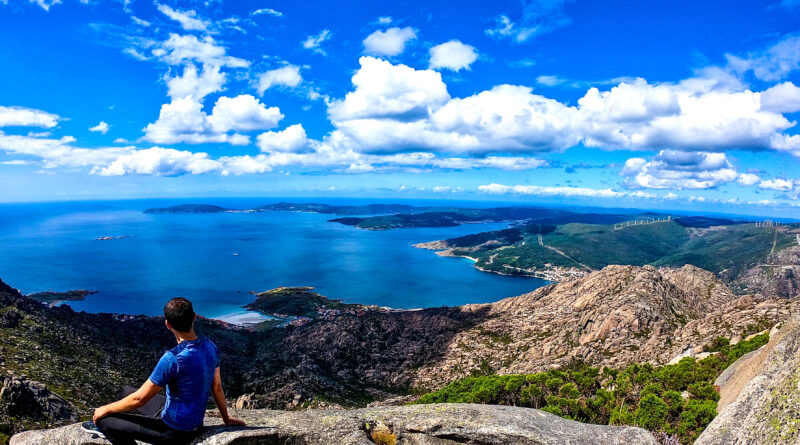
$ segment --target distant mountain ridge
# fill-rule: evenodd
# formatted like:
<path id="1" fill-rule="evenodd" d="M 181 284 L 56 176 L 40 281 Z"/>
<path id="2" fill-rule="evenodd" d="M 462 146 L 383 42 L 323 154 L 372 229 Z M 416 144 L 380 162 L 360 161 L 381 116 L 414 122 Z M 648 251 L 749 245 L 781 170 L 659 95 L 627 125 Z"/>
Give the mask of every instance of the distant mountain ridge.
<path id="1" fill-rule="evenodd" d="M 392 213 L 409 213 L 415 211 L 425 211 L 429 208 L 397 204 L 373 204 L 357 206 L 335 206 L 326 204 L 310 203 L 298 203 L 281 202 L 272 204 L 268 204 L 246 209 L 235 209 L 206 204 L 183 204 L 160 208 L 148 208 L 143 213 L 154 214 L 185 213 L 212 213 L 235 212 L 263 212 L 274 211 L 307 212 L 327 214 L 349 214 L 358 215 Z"/>
<path id="2" fill-rule="evenodd" d="M 334 205 L 315 203 L 301 203 L 279 202 L 246 209 L 234 209 L 205 204 L 184 204 L 161 208 L 150 208 L 143 212 L 150 214 L 264 212 L 276 211 L 305 212 L 348 216 L 329 220 L 335 222 L 367 230 L 384 230 L 419 227 L 450 227 L 463 224 L 497 222 L 512 222 L 520 224 L 530 224 L 553 225 L 569 223 L 614 224 L 630 221 L 644 221 L 660 218 L 666 219 L 668 215 L 651 212 L 597 213 L 585 213 L 539 206 L 509 206 L 489 208 L 444 207 L 426 206 L 422 207 L 400 204 Z M 738 224 L 745 221 L 734 219 L 685 216 L 674 219 L 679 223 L 687 227 L 708 227 L 712 225 L 723 225 Z"/>

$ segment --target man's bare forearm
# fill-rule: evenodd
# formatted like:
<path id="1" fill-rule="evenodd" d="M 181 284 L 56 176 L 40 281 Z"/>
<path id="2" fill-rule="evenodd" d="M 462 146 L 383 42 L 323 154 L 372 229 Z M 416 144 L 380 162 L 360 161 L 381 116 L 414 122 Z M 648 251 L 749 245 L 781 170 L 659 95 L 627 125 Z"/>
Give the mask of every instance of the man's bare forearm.
<path id="1" fill-rule="evenodd" d="M 117 413 L 126 412 L 137 409 L 144 405 L 146 402 L 141 399 L 136 393 L 132 393 L 124 398 L 115 402 L 108 404 L 107 407 L 109 413 Z"/>
<path id="2" fill-rule="evenodd" d="M 223 389 L 221 387 L 217 387 L 212 390 L 213 397 L 220 413 L 223 422 L 227 423 L 229 420 L 229 416 L 228 414 L 226 400 Z"/>
<path id="3" fill-rule="evenodd" d="M 118 413 L 130 411 L 144 406 L 152 397 L 163 389 L 148 380 L 135 392 L 118 401 L 105 405 L 95 410 L 93 421 L 97 422 L 100 418 L 112 413 Z"/>

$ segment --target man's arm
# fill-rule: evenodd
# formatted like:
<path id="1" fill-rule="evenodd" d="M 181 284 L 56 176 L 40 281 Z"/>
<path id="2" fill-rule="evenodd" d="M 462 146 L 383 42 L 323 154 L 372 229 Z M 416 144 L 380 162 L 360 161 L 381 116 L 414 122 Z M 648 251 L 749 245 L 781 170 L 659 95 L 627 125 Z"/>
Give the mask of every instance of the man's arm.
<path id="1" fill-rule="evenodd" d="M 245 424 L 242 420 L 235 418 L 229 417 L 227 410 L 226 400 L 222 386 L 220 368 L 216 367 L 211 389 L 212 395 L 220 413 L 220 415 L 225 425 L 237 425 L 244 426 Z"/>
<path id="2" fill-rule="evenodd" d="M 148 379 L 138 390 L 131 394 L 120 400 L 103 406 L 95 410 L 93 418 L 94 423 L 111 413 L 116 413 L 125 412 L 137 409 L 143 406 L 164 388 L 158 386 Z"/>

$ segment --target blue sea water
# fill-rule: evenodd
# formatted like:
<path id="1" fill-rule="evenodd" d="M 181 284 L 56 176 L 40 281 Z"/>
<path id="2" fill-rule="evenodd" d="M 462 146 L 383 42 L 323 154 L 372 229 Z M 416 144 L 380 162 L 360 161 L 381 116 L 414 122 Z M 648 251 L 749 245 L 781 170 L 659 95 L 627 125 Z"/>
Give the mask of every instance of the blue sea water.
<path id="1" fill-rule="evenodd" d="M 284 212 L 149 215 L 142 212 L 147 208 L 186 203 L 209 203 L 232 208 L 246 208 L 279 201 L 275 199 L 210 199 L 202 200 L 159 200 L 18 204 L 0 204 L 0 279 L 26 293 L 51 290 L 85 289 L 99 291 L 83 300 L 68 303 L 78 311 L 159 315 L 167 298 L 182 296 L 192 299 L 198 313 L 212 318 L 242 312 L 241 307 L 255 299 L 250 293 L 282 286 L 312 286 L 323 295 L 352 302 L 402 308 L 447 306 L 494 301 L 528 292 L 546 284 L 545 280 L 503 276 L 477 271 L 468 259 L 439 257 L 431 251 L 413 248 L 412 244 L 502 228 L 504 224 L 478 224 L 447 228 L 430 228 L 366 231 L 326 221 L 335 216 L 310 213 Z M 126 238 L 101 241 L 95 239 L 104 236 L 122 236 Z"/>

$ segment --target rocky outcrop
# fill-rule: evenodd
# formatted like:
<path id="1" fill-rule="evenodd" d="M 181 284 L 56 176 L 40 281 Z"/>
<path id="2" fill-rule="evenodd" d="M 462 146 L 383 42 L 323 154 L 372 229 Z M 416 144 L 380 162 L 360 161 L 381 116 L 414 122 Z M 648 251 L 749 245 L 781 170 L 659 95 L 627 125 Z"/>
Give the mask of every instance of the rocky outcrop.
<path id="1" fill-rule="evenodd" d="M 732 285 L 738 292 L 773 296 L 777 296 L 785 298 L 794 298 L 800 295 L 800 247 L 794 246 L 778 251 L 767 256 L 763 263 L 746 270 L 735 279 Z"/>
<path id="2" fill-rule="evenodd" d="M 6 306 L 12 304 L 18 300 L 22 297 L 21 293 L 16 289 L 10 286 L 1 280 L 0 281 L 0 306 Z"/>
<path id="3" fill-rule="evenodd" d="M 344 314 L 295 328 L 269 330 L 260 341 L 242 380 L 241 407 L 292 409 L 318 405 L 319 397 L 346 406 L 353 400 L 383 400 L 410 393 L 413 388 L 432 390 L 475 372 L 504 374 L 541 372 L 580 360 L 595 366 L 623 367 L 633 363 L 648 362 L 661 365 L 680 354 L 697 355 L 718 335 L 733 339 L 766 329 L 797 311 L 800 301 L 735 296 L 715 275 L 690 265 L 679 269 L 625 266 L 610 266 L 585 277 L 547 286 L 531 293 L 490 304 L 408 311 Z"/>
<path id="4" fill-rule="evenodd" d="M 754 354 L 742 357 L 737 367 L 719 383 L 733 387 L 739 393 L 733 402 L 724 407 L 696 441 L 697 445 L 794 444 L 800 443 L 800 371 L 800 319 L 794 318 L 786 323 L 783 327 L 771 336 L 770 342 Z M 743 383 L 736 385 L 737 380 Z"/>
<path id="5" fill-rule="evenodd" d="M 596 366 L 623 367 L 633 363 L 665 364 L 680 354 L 696 355 L 714 338 L 720 336 L 731 338 L 761 331 L 788 317 L 800 309 L 800 302 L 756 297 L 738 297 L 721 281 L 711 273 L 693 266 L 678 269 L 628 266 L 609 266 L 584 277 L 541 288 L 532 293 L 486 305 L 469 305 L 462 308 L 466 311 L 486 311 L 485 320 L 454 335 L 442 359 L 419 370 L 415 382 L 418 386 L 435 387 L 476 370 L 505 374 L 535 372 L 564 366 L 577 359 Z"/>
<path id="6" fill-rule="evenodd" d="M 354 410 L 301 411 L 297 412 L 258 410 L 239 411 L 236 415 L 246 421 L 248 426 L 244 428 L 222 427 L 218 419 L 206 416 L 207 431 L 193 443 L 209 445 L 240 444 L 248 443 L 314 445 L 367 445 L 396 443 L 387 438 L 394 438 L 397 444 L 418 445 L 446 445 L 469 444 L 494 445 L 543 445 L 582 444 L 657 445 L 650 433 L 640 428 L 591 425 L 568 420 L 535 409 L 503 406 L 460 404 L 435 404 L 398 407 L 371 408 Z M 86 445 L 105 444 L 105 441 L 93 440 L 75 424 L 55 429 L 25 432 L 12 437 L 10 445 L 37 445 L 41 444 Z M 387 441 L 382 442 L 376 433 L 379 427 Z"/>
<path id="7" fill-rule="evenodd" d="M 0 414 L 9 417 L 28 420 L 36 422 L 43 421 L 58 423 L 77 420 L 77 410 L 69 403 L 49 390 L 41 383 L 29 380 L 24 376 L 15 376 L 9 375 L 4 378 L 0 390 Z"/>

